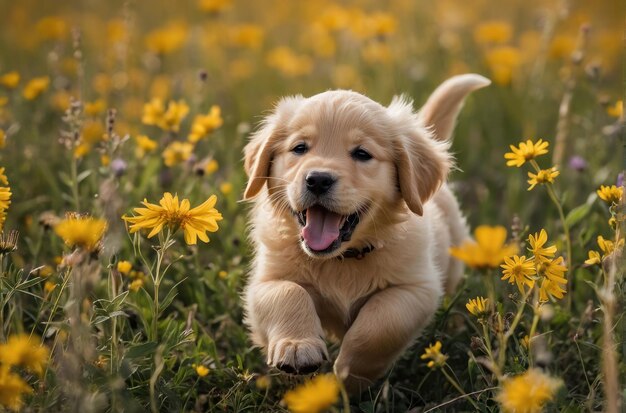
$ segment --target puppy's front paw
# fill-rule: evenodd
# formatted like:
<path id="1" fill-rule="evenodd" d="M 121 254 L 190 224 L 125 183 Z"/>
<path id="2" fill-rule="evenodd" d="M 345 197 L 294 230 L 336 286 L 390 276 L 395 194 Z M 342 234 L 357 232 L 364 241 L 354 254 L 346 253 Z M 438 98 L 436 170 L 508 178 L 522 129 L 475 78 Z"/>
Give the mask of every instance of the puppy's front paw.
<path id="1" fill-rule="evenodd" d="M 318 370 L 324 360 L 328 359 L 326 346 L 323 340 L 319 337 L 312 337 L 305 339 L 282 339 L 270 342 L 268 349 L 268 365 L 272 366 L 291 374 L 306 374 L 314 372 Z"/>

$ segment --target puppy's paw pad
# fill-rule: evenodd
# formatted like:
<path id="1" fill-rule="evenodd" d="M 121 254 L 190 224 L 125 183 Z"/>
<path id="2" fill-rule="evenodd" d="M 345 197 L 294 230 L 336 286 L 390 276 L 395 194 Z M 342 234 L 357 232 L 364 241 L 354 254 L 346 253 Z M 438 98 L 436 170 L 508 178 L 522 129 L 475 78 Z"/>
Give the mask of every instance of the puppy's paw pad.
<path id="1" fill-rule="evenodd" d="M 318 370 L 323 361 L 327 359 L 327 354 L 326 345 L 320 337 L 300 340 L 280 340 L 270 344 L 268 354 L 268 364 L 288 373 L 293 374 L 308 374 Z"/>

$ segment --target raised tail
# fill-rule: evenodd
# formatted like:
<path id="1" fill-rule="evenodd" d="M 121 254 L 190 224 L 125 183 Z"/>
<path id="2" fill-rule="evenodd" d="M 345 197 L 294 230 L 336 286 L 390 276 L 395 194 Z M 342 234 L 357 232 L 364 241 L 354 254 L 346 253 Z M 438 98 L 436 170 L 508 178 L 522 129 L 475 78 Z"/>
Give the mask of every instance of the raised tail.
<path id="1" fill-rule="evenodd" d="M 470 92 L 487 86 L 492 82 L 488 79 L 478 74 L 465 74 L 452 77 L 444 82 L 433 92 L 419 112 L 419 118 L 424 126 L 432 130 L 435 139 L 442 141 L 446 141 L 450 139 L 455 123 L 458 114 L 461 108 L 465 98 Z"/>

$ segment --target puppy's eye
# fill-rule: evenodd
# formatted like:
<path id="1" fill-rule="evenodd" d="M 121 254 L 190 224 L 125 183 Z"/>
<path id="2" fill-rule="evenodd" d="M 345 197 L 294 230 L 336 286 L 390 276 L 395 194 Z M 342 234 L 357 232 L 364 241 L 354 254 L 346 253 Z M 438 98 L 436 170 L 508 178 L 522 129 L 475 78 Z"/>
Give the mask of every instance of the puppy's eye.
<path id="1" fill-rule="evenodd" d="M 361 148 L 355 148 L 351 153 L 352 158 L 355 160 L 364 162 L 367 161 L 371 160 L 373 158 L 371 154 L 365 150 Z"/>
<path id="2" fill-rule="evenodd" d="M 297 155 L 302 155 L 308 152 L 308 146 L 304 143 L 300 143 L 291 149 L 291 152 Z"/>

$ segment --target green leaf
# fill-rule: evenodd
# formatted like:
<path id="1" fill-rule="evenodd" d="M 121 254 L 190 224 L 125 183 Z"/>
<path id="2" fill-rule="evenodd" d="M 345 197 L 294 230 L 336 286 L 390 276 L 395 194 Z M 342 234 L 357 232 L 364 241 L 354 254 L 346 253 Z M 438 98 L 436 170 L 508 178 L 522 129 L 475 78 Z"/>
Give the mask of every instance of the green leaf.
<path id="1" fill-rule="evenodd" d="M 586 203 L 576 207 L 570 211 L 567 215 L 565 219 L 565 223 L 569 229 L 571 228 L 582 220 L 587 216 L 591 209 L 594 204 Z"/>
<path id="2" fill-rule="evenodd" d="M 148 342 L 140 344 L 130 347 L 127 351 L 125 357 L 131 359 L 141 358 L 143 357 L 150 356 L 154 353 L 158 346 L 158 342 Z"/>
<path id="3" fill-rule="evenodd" d="M 89 169 L 84 171 L 79 174 L 78 175 L 76 179 L 78 183 L 82 182 L 85 179 L 91 175 L 92 171 L 93 170 Z"/>

